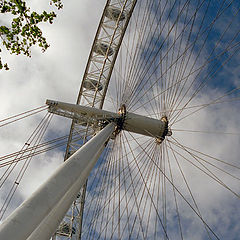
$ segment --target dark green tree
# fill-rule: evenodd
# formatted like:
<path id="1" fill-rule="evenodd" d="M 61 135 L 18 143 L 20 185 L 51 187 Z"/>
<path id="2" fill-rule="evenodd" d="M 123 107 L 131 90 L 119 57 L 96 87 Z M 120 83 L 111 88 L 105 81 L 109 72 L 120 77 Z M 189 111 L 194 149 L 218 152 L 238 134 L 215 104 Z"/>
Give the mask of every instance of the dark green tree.
<path id="1" fill-rule="evenodd" d="M 0 14 L 7 14 L 11 16 L 11 20 L 8 24 L 0 26 L 0 37 L 1 41 L 0 52 L 2 51 L 1 46 L 5 47 L 11 54 L 17 54 L 15 55 L 23 54 L 31 58 L 31 47 L 34 45 L 38 45 L 41 49 L 43 53 L 49 46 L 49 45 L 40 28 L 38 23 L 47 22 L 52 24 L 56 14 L 54 11 L 50 12 L 42 11 L 44 12 L 39 13 L 30 10 L 25 1 L 19 0 L 0 0 Z M 50 0 L 50 5 L 54 5 L 58 10 L 64 7 L 61 0 Z M 0 55 L 0 70 L 4 68 L 5 70 L 9 70 L 7 63 L 3 63 Z"/>

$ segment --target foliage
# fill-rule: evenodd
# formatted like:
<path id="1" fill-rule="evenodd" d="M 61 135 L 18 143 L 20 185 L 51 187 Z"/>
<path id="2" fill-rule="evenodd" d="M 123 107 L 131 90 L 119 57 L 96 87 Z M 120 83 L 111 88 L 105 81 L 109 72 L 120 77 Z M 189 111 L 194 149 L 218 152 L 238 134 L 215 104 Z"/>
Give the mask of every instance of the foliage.
<path id="1" fill-rule="evenodd" d="M 25 1 L 19 0 L 0 0 L 0 10 L 1 14 L 9 14 L 13 17 L 9 26 L 0 26 L 0 36 L 3 46 L 12 54 L 17 54 L 15 55 L 23 54 L 31 58 L 31 53 L 30 48 L 34 45 L 38 45 L 41 49 L 43 53 L 49 46 L 40 28 L 39 27 L 39 23 L 46 22 L 52 24 L 54 19 L 56 16 L 55 12 L 48 12 L 44 11 L 41 13 L 34 12 L 36 11 L 31 12 Z M 55 5 L 59 9 L 63 8 L 61 0 L 50 0 L 50 5 Z M 3 64 L 0 56 L 0 69 L 8 70 L 9 68 L 6 62 Z M 1 47 L 0 50 L 1 53 Z"/>

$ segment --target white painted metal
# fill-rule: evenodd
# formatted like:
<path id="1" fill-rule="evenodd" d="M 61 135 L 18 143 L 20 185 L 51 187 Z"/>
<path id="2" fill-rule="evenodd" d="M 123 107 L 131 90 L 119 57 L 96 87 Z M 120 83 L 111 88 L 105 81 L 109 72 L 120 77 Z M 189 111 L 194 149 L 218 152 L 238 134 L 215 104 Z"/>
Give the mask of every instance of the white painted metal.
<path id="1" fill-rule="evenodd" d="M 109 82 L 112 72 L 124 34 L 126 30 L 134 8 L 136 4 L 137 0 L 107 0 L 94 40 L 92 46 L 80 89 L 77 99 L 77 104 L 88 106 L 93 106 L 96 108 L 102 108 L 108 87 Z M 82 196 L 72 203 L 72 211 L 68 211 L 68 212 L 62 221 L 71 221 L 71 227 L 74 225 L 76 229 L 76 233 L 73 238 L 70 232 L 66 239 L 81 239 L 81 230 L 83 210 L 86 189 L 84 185 L 79 194 Z M 85 134 L 82 134 L 82 126 L 74 120 L 72 123 L 69 135 L 68 142 L 64 159 L 66 160 L 68 156 L 74 153 L 81 145 L 85 143 L 86 137 L 92 135 L 92 132 L 96 130 L 88 126 L 85 129 Z M 106 44 L 108 47 L 104 55 L 95 51 L 96 45 L 100 43 Z M 76 141 L 73 136 L 83 139 L 83 141 Z M 57 235 L 61 235 L 61 239 L 63 239 L 61 232 L 57 232 Z M 113 49 L 112 55 L 110 49 Z"/>
<path id="2" fill-rule="evenodd" d="M 52 110 L 63 110 L 65 111 L 75 113 L 80 115 L 74 115 L 77 117 L 79 116 L 83 118 L 85 117 L 86 119 L 88 118 L 101 119 L 106 118 L 104 119 L 116 118 L 120 116 L 116 113 L 111 112 L 100 109 L 74 104 L 67 103 L 58 101 L 51 100 L 47 100 L 46 103 L 46 104 L 50 106 L 50 112 L 52 112 Z"/>
<path id="3" fill-rule="evenodd" d="M 71 205 L 74 200 L 75 200 L 80 189 L 85 182 L 82 178 L 79 178 L 77 182 L 70 188 L 64 196 L 59 202 L 44 219 L 31 235 L 26 239 L 29 240 L 49 240 L 53 234 L 56 230 L 62 220 L 62 219 Z M 96 156 L 96 157 L 92 159 L 92 161 L 96 161 L 97 160 L 99 156 Z"/>
<path id="4" fill-rule="evenodd" d="M 123 129 L 128 131 L 131 132 L 136 133 L 147 136 L 156 138 L 160 138 L 164 135 L 165 127 L 166 129 L 166 124 L 164 121 L 151 118 L 136 114 L 128 112 L 126 114 L 126 119 L 124 122 Z"/>
<path id="5" fill-rule="evenodd" d="M 77 101 L 77 104 L 82 104 L 102 108 L 111 75 L 123 37 L 133 10 L 137 0 L 108 0 L 104 9 L 102 17 L 100 21 L 92 47 L 85 71 L 82 82 Z M 101 86 L 101 90 L 99 90 L 98 85 L 93 91 L 93 88 L 86 88 L 86 81 L 89 82 L 99 83 L 99 86 Z M 111 13 L 114 8 L 118 13 L 118 18 L 109 17 L 109 10 Z"/>
<path id="6" fill-rule="evenodd" d="M 28 199 L 1 224 L 0 229 L 0 239 L 7 240 L 26 240 L 33 233 L 33 237 L 37 236 L 39 240 L 49 239 L 55 231 L 57 226 L 60 222 L 66 211 L 70 206 L 72 202 L 72 198 L 75 198 L 80 188 L 85 182 L 106 144 L 115 129 L 115 124 L 112 123 L 108 125 L 87 143 L 81 148 L 59 167 L 57 171 Z M 46 234 L 41 235 L 40 230 L 45 227 Z M 67 198 L 70 197 L 71 201 Z"/>
<path id="7" fill-rule="evenodd" d="M 84 118 L 89 123 L 97 125 L 99 121 L 105 120 L 106 121 L 117 121 L 117 119 L 121 117 L 119 114 L 104 110 L 91 107 L 82 106 L 80 105 L 61 102 L 51 100 L 47 100 L 46 104 L 50 105 L 49 106 L 49 111 L 53 113 L 65 116 L 73 116 L 80 119 Z M 124 117 L 124 121 L 122 129 L 135 133 L 141 134 L 147 136 L 158 138 L 160 138 L 163 136 L 167 126 L 165 121 L 155 119 L 136 114 L 128 112 L 126 112 L 126 116 Z"/>

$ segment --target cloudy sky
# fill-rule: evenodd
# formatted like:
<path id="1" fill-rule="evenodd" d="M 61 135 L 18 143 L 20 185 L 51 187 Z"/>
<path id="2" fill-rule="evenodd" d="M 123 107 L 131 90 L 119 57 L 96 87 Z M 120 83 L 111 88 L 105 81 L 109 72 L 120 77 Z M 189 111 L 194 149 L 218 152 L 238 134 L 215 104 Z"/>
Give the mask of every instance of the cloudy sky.
<path id="1" fill-rule="evenodd" d="M 81 1 L 81 3 L 72 3 L 64 5 L 64 10 L 57 12 L 58 17 L 52 26 L 42 25 L 42 29 L 51 46 L 45 54 L 41 53 L 40 49 L 36 48 L 32 48 L 32 57 L 28 58 L 24 56 L 15 56 L 3 51 L 2 58 L 9 63 L 10 71 L 1 71 L 0 75 L 1 81 L 1 109 L 0 120 L 10 116 L 27 111 L 45 104 L 46 99 L 57 99 L 62 101 L 75 102 L 88 56 L 95 33 L 104 5 L 103 0 L 96 3 L 89 1 Z M 1 135 L 1 156 L 12 152 L 19 151 L 45 114 L 46 112 L 32 117 L 2 128 Z M 48 159 L 42 158 L 43 161 L 35 162 L 29 170 L 22 186 L 16 198 L 20 202 L 34 190 L 63 160 L 63 152 L 58 153 L 53 153 Z M 68 121 L 59 128 L 56 120 L 51 126 L 52 132 L 48 133 L 57 136 L 68 135 L 70 121 Z M 49 7 L 49 1 L 30 1 L 29 4 L 33 10 L 56 10 Z M 4 201 L 4 193 L 1 197 L 1 201 Z M 53 139 L 53 136 L 49 136 L 48 139 Z M 36 170 L 40 167 L 41 171 Z M 49 162 L 49 165 L 44 163 Z"/>
<path id="2" fill-rule="evenodd" d="M 239 182 L 240 175 L 239 170 L 239 93 L 237 89 L 240 85 L 239 52 L 239 3 L 235 1 L 192 1 L 181 0 L 168 2 L 153 1 L 153 4 L 139 1 L 123 42 L 110 84 L 105 108 L 116 111 L 120 104 L 125 103 L 128 110 L 159 119 L 164 115 L 168 116 L 173 134 L 161 145 L 156 144 L 155 139 L 145 138 L 122 132 L 109 149 L 113 149 L 106 158 L 101 158 L 98 164 L 99 169 L 106 169 L 105 174 L 95 169 L 91 175 L 96 178 L 89 182 L 96 188 L 88 193 L 87 200 L 92 203 L 87 205 L 84 231 L 89 227 L 91 217 L 98 212 L 100 216 L 92 233 L 86 232 L 85 238 L 104 238 L 99 232 L 104 229 L 106 239 L 114 238 L 119 234 L 116 225 L 119 213 L 123 222 L 120 228 L 124 240 L 130 231 L 132 238 L 151 239 L 159 237 L 167 239 L 213 239 L 237 239 L 240 233 Z M 10 55 L 3 51 L 2 58 L 8 62 L 10 70 L 0 72 L 1 119 L 44 105 L 47 98 L 74 103 L 77 96 L 90 50 L 105 3 L 105 1 L 83 0 L 78 2 L 66 2 L 53 25 L 41 26 L 51 46 L 43 55 L 38 48 L 33 48 L 31 58 Z M 32 160 L 4 217 L 32 193 L 59 165 L 63 160 L 64 148 L 39 156 Z M 0 128 L 1 156 L 20 150 L 46 113 L 44 112 Z M 55 116 L 46 132 L 45 141 L 67 135 L 71 122 Z M 4 203 L 7 191 L 14 182 L 19 170 L 14 170 L 2 188 L 0 202 Z M 33 0 L 28 3 L 35 9 L 40 10 L 48 8 L 48 1 Z M 97 212 L 106 205 L 103 200 L 93 200 L 96 196 L 109 201 L 108 210 Z M 197 216 L 200 212 L 210 231 Z M 104 186 L 95 182 L 113 184 L 106 190 Z M 116 211 L 115 205 L 120 205 L 120 212 Z M 118 197 L 125 199 L 120 204 Z M 197 4 L 200 9 L 195 14 Z M 111 104 L 112 99 L 116 99 L 115 104 Z M 191 114 L 195 109 L 199 110 L 195 114 Z M 126 227 L 124 222 L 132 222 Z M 183 112 L 175 109 L 185 108 Z M 95 203 L 96 209 L 90 210 Z M 105 225 L 99 224 L 104 219 Z M 107 212 L 114 216 L 109 218 Z"/>

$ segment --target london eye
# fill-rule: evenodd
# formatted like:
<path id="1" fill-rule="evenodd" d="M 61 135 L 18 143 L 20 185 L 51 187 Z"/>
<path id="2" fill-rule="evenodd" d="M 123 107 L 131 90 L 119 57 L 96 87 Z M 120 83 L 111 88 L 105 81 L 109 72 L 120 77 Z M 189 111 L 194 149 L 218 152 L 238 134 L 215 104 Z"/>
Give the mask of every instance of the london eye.
<path id="1" fill-rule="evenodd" d="M 58 93 L 47 97 L 45 105 L 2 119 L 0 123 L 3 141 L 11 134 L 16 134 L 9 128 L 20 122 L 25 129 L 30 129 L 28 119 L 36 116 L 37 124 L 28 139 L 22 141 L 22 149 L 9 152 L 0 157 L 1 175 L 1 216 L 0 239 L 62 239 L 195 239 L 237 239 L 240 233 L 239 187 L 240 173 L 239 153 L 240 133 L 239 121 L 240 79 L 239 56 L 240 44 L 240 2 L 236 0 L 107 0 L 97 28 L 75 102 L 67 101 Z M 30 197 L 14 199 L 26 175 L 30 185 L 36 171 L 41 171 L 41 160 L 53 157 L 58 158 L 60 167 L 51 172 L 51 161 L 48 170 L 50 176 Z M 64 75 L 65 82 L 61 91 L 70 93 L 72 76 Z M 31 176 L 31 164 L 37 163 Z M 43 80 L 43 84 L 51 86 L 51 82 Z M 86 4 L 94 9 L 94 2 Z M 59 69 L 61 73 L 68 69 Z"/>

